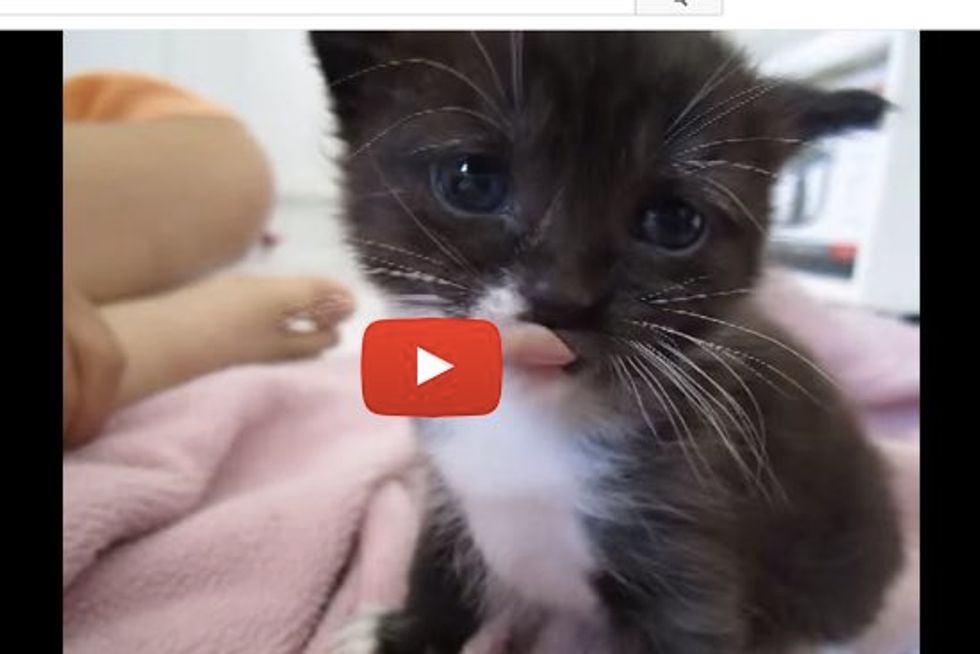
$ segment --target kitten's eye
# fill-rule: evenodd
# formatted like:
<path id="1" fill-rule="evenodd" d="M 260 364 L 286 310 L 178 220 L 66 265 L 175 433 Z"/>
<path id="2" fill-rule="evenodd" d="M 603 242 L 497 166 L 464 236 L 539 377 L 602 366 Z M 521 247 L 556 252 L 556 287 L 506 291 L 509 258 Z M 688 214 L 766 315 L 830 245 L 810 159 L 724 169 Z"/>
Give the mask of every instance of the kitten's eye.
<path id="1" fill-rule="evenodd" d="M 640 228 L 642 238 L 652 244 L 663 249 L 674 252 L 691 249 L 700 243 L 706 231 L 707 221 L 700 213 L 685 204 L 672 203 L 648 208 L 643 214 Z"/>
<path id="2" fill-rule="evenodd" d="M 508 200 L 509 181 L 506 169 L 502 161 L 494 157 L 483 155 L 464 155 L 447 159 L 436 163 L 432 171 L 432 182 L 434 190 L 452 209 L 465 213 L 476 214 L 491 214 L 500 212 Z"/>

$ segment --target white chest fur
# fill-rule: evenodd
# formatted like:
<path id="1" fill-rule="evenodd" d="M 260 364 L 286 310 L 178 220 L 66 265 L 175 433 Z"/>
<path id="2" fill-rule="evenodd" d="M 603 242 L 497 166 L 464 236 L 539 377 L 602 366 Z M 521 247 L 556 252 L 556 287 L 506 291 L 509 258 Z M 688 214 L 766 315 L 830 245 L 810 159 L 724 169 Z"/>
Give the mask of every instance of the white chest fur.
<path id="1" fill-rule="evenodd" d="M 581 422 L 569 416 L 559 383 L 539 385 L 508 372 L 500 405 L 494 413 L 484 417 L 439 419 L 424 422 L 426 446 L 433 461 L 464 514 L 468 528 L 494 580 L 528 600 L 545 606 L 584 613 L 591 612 L 595 600 L 588 578 L 595 565 L 581 522 L 583 507 L 588 506 L 588 486 L 597 473 L 596 461 L 585 453 Z"/>

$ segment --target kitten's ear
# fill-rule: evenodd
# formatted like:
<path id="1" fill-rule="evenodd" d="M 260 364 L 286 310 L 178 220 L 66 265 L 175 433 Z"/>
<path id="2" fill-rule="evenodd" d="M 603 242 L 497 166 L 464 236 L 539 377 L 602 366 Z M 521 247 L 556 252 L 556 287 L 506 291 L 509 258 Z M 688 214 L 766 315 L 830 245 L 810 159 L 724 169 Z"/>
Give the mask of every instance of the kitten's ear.
<path id="1" fill-rule="evenodd" d="M 309 33 L 310 41 L 321 69 L 330 84 L 334 84 L 355 73 L 377 63 L 378 51 L 388 40 L 390 34 L 383 32 L 336 32 L 314 31 Z"/>
<path id="2" fill-rule="evenodd" d="M 775 95 L 778 110 L 783 117 L 788 117 L 793 123 L 793 129 L 803 140 L 811 140 L 859 129 L 872 129 L 879 126 L 893 105 L 877 94 L 864 90 L 848 90 L 828 91 L 797 84 L 788 84 L 781 87 Z"/>
<path id="3" fill-rule="evenodd" d="M 336 110 L 342 119 L 346 119 L 355 108 L 354 104 L 362 83 L 369 76 L 361 74 L 383 61 L 383 51 L 390 39 L 390 34 L 385 32 L 310 32 L 309 37 L 312 47 L 331 94 L 335 100 Z"/>

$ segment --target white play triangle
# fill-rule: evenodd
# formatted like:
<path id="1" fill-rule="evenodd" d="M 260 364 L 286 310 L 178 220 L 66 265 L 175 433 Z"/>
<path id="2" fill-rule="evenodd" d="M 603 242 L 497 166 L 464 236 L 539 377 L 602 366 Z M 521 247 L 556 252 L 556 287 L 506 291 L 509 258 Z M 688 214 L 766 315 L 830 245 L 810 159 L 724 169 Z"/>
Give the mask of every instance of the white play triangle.
<path id="1" fill-rule="evenodd" d="M 417 362 L 416 381 L 417 387 L 437 377 L 454 368 L 454 365 L 448 362 L 420 347 L 416 347 L 416 358 Z"/>

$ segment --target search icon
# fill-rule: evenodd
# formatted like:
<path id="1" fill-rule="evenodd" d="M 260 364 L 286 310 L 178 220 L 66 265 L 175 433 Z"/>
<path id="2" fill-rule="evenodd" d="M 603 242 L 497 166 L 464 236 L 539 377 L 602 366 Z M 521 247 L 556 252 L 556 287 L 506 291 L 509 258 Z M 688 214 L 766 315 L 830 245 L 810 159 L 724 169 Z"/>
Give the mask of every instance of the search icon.
<path id="1" fill-rule="evenodd" d="M 725 0 L 635 0 L 636 14 L 643 16 L 670 16 L 683 17 L 706 16 L 721 16 L 724 12 L 723 7 Z"/>

